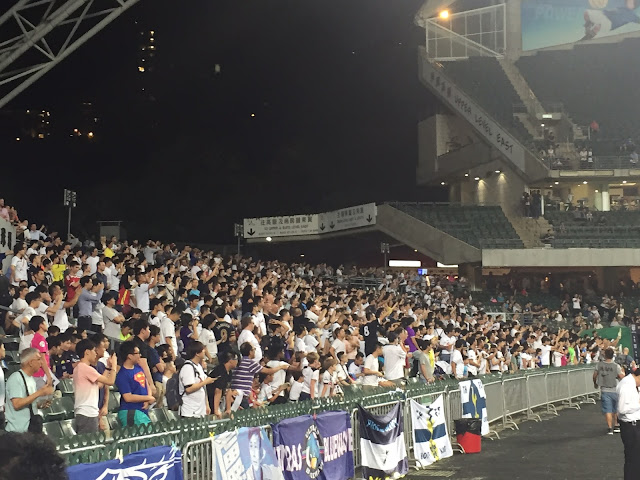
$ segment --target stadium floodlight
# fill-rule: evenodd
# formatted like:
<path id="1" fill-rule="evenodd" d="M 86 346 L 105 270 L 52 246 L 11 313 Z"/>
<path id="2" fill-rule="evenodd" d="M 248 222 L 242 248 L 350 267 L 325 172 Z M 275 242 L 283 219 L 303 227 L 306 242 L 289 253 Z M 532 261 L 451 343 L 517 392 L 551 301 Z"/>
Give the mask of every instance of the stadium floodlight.
<path id="1" fill-rule="evenodd" d="M 439 17 L 442 19 L 448 19 L 449 17 L 449 11 L 447 10 L 443 10 L 439 13 Z"/>

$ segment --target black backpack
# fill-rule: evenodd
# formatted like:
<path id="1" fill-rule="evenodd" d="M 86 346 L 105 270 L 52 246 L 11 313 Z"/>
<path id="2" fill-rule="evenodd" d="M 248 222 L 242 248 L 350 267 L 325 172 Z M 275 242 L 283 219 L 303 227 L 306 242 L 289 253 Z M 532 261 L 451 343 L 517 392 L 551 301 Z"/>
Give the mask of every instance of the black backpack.
<path id="1" fill-rule="evenodd" d="M 187 361 L 181 366 L 171 378 L 167 381 L 165 397 L 167 402 L 167 407 L 171 410 L 177 411 L 183 403 L 183 399 L 182 398 L 186 391 L 185 389 L 181 394 L 180 391 L 180 384 L 179 375 L 183 367 L 188 364 L 192 367 L 196 376 L 197 376 L 197 371 L 193 362 Z"/>

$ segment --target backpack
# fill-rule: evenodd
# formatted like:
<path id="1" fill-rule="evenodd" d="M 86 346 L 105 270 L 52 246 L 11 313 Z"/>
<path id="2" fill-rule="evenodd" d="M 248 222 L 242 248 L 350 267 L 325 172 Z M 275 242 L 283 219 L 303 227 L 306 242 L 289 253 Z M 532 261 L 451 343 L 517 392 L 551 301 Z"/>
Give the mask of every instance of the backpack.
<path id="1" fill-rule="evenodd" d="M 180 382 L 179 375 L 182 369 L 185 365 L 190 364 L 194 371 L 194 375 L 198 375 L 195 366 L 192 362 L 185 362 L 167 382 L 165 396 L 167 403 L 167 405 L 170 410 L 177 411 L 183 403 L 183 399 L 182 398 L 186 391 L 184 388 L 181 394 L 180 392 Z"/>

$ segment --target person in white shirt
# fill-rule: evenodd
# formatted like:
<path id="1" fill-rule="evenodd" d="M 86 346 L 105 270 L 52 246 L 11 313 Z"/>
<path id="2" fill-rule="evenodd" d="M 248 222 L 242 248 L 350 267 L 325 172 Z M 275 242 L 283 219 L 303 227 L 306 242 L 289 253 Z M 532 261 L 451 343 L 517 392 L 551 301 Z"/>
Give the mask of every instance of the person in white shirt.
<path id="1" fill-rule="evenodd" d="M 383 345 L 377 341 L 374 351 L 366 357 L 362 372 L 363 376 L 362 385 L 365 387 L 390 386 L 388 387 L 396 386 L 393 383 L 383 379 L 384 375 L 379 370 L 379 361 L 378 357 L 383 354 Z"/>
<path id="2" fill-rule="evenodd" d="M 451 367 L 456 379 L 460 379 L 464 378 L 465 374 L 465 364 L 463 354 L 463 350 L 466 346 L 466 342 L 462 339 L 456 340 L 455 348 L 451 356 Z"/>
<path id="3" fill-rule="evenodd" d="M 174 355 L 177 355 L 178 349 L 178 345 L 176 337 L 176 326 L 180 319 L 180 311 L 174 308 L 175 307 L 168 306 L 164 313 L 168 314 L 162 319 L 161 326 L 161 340 L 164 339 L 164 343 L 171 345 L 172 351 Z"/>
<path id="4" fill-rule="evenodd" d="M 258 341 L 253 332 L 255 325 L 253 324 L 253 320 L 251 316 L 245 314 L 241 321 L 241 326 L 242 330 L 237 340 L 237 347 L 240 348 L 245 343 L 249 343 L 253 346 L 255 350 L 255 354 L 254 361 L 259 363 L 263 356 L 262 350 Z"/>
<path id="5" fill-rule="evenodd" d="M 546 336 L 542 338 L 541 355 L 540 354 L 541 363 L 541 367 L 550 367 L 550 356 L 551 352 L 550 339 Z"/>
<path id="6" fill-rule="evenodd" d="M 214 314 L 208 314 L 201 320 L 202 330 L 199 336 L 199 341 L 205 345 L 205 352 L 208 363 L 213 363 L 217 360 L 218 352 L 218 347 L 215 335 L 212 329 L 213 323 L 215 322 L 216 318 Z"/>
<path id="7" fill-rule="evenodd" d="M 156 284 L 157 280 L 157 276 L 153 276 L 150 284 L 146 273 L 138 273 L 137 279 L 138 285 L 134 288 L 135 305 L 144 313 L 148 313 L 150 310 L 150 291 Z"/>
<path id="8" fill-rule="evenodd" d="M 624 480 L 637 480 L 640 469 L 640 368 L 623 378 L 618 384 L 616 388 L 616 392 L 618 397 L 617 404 L 617 411 L 621 432 L 621 437 L 624 447 L 625 458 L 624 469 Z"/>
<path id="9" fill-rule="evenodd" d="M 476 349 L 477 345 L 477 339 L 472 338 L 471 342 L 467 351 L 467 371 L 469 376 L 477 376 L 479 373 L 479 369 L 481 365 Z"/>
<path id="10" fill-rule="evenodd" d="M 344 329 L 340 327 L 333 329 L 334 340 L 332 343 L 330 348 L 330 352 L 333 357 L 337 358 L 337 353 L 342 352 L 346 352 L 346 345 L 344 341 L 346 333 Z"/>
<path id="11" fill-rule="evenodd" d="M 202 367 L 202 363 L 205 357 L 205 347 L 200 341 L 193 341 L 187 346 L 186 355 L 187 360 L 180 370 L 179 377 L 179 393 L 183 393 L 182 398 L 182 404 L 179 412 L 181 417 L 196 417 L 201 418 L 210 414 L 210 407 L 207 399 L 206 386 L 215 382 L 218 378 L 212 378 L 206 375 Z"/>
<path id="12" fill-rule="evenodd" d="M 283 361 L 284 355 L 284 349 L 279 349 L 277 350 L 270 347 L 268 351 L 268 356 L 269 360 L 266 365 L 269 368 L 276 369 L 288 363 Z M 273 374 L 273 378 L 270 384 L 274 392 L 285 383 L 287 373 L 286 370 L 278 370 Z M 271 404 L 276 404 L 285 403 L 286 398 L 284 389 L 281 389 L 278 398 L 271 402 Z"/>
<path id="13" fill-rule="evenodd" d="M 17 286 L 19 285 L 20 281 L 28 281 L 28 263 L 25 257 L 26 251 L 25 244 L 17 243 L 14 249 L 14 255 L 11 261 L 10 267 L 11 271 L 10 277 L 12 285 Z"/>
<path id="14" fill-rule="evenodd" d="M 363 367 L 365 358 L 363 353 L 360 350 L 356 355 L 355 359 L 348 367 L 348 372 L 352 380 L 358 384 L 362 384 L 363 378 Z"/>
<path id="15" fill-rule="evenodd" d="M 407 353 L 404 346 L 399 344 L 399 338 L 397 334 L 391 331 L 388 335 L 389 344 L 383 347 L 383 352 L 385 371 L 384 377 L 399 386 L 400 381 L 405 377 L 404 372 L 404 368 L 406 363 Z"/>
<path id="16" fill-rule="evenodd" d="M 336 365 L 336 358 L 326 358 L 323 364 L 323 371 L 321 380 L 320 391 L 320 398 L 331 397 L 335 395 L 335 390 L 336 386 L 334 376 Z"/>

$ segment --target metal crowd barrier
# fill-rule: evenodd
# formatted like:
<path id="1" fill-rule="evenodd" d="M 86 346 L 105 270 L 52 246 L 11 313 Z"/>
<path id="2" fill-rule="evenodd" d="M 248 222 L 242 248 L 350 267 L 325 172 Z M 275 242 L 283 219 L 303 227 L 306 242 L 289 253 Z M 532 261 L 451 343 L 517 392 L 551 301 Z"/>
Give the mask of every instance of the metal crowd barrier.
<path id="1" fill-rule="evenodd" d="M 592 384 L 593 366 L 578 366 L 561 369 L 543 369 L 511 375 L 479 377 L 483 382 L 486 399 L 487 414 L 492 434 L 499 438 L 497 429 L 518 428 L 517 421 L 530 419 L 541 421 L 540 413 L 556 415 L 558 405 L 579 409 L 581 403 L 596 403 L 594 398 L 599 392 Z M 89 461 L 96 462 L 108 459 L 118 450 L 123 455 L 156 445 L 175 445 L 182 449 L 184 480 L 213 480 L 215 464 L 213 439 L 211 434 L 218 434 L 240 426 L 237 422 L 212 422 L 193 420 L 146 427 L 135 432 L 113 432 L 115 437 L 110 442 L 102 434 L 93 439 L 86 439 L 81 436 L 67 440 L 65 447 L 57 449 L 71 464 Z M 463 414 L 460 389 L 456 381 L 443 381 L 430 386 L 410 382 L 404 392 L 388 391 L 315 405 L 309 404 L 306 413 L 327 410 L 347 410 L 351 414 L 353 454 L 355 467 L 361 467 L 359 411 L 355 406 L 360 403 L 373 414 L 384 415 L 399 401 L 403 403 L 405 443 L 410 464 L 417 469 L 417 465 L 413 460 L 413 428 L 411 416 L 411 398 L 420 403 L 430 403 L 442 394 L 444 401 L 446 425 L 454 447 L 463 451 L 455 441 L 454 420 L 462 418 Z M 285 417 L 301 415 L 303 411 L 297 411 L 274 416 L 270 412 L 246 419 L 249 423 L 243 422 L 247 426 L 264 425 L 272 442 L 272 432 L 269 423 L 276 423 Z"/>

